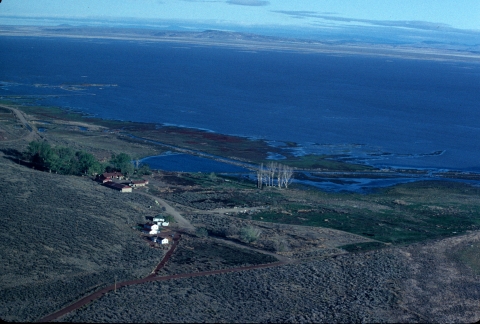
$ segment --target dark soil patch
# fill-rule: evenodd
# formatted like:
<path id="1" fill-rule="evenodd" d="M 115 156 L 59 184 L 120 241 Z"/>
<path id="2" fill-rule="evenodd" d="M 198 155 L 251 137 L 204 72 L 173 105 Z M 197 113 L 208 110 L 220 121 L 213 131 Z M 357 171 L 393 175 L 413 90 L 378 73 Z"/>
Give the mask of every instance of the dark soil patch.
<path id="1" fill-rule="evenodd" d="M 374 250 L 386 247 L 386 245 L 382 243 L 376 242 L 364 242 L 366 243 L 361 243 L 351 244 L 338 247 L 349 252 L 354 252 L 365 251 Z"/>
<path id="2" fill-rule="evenodd" d="M 192 186 L 196 185 L 196 182 L 183 176 L 181 176 L 175 173 L 167 172 L 163 172 L 161 177 L 157 178 L 160 180 L 170 185 L 181 186 Z"/>

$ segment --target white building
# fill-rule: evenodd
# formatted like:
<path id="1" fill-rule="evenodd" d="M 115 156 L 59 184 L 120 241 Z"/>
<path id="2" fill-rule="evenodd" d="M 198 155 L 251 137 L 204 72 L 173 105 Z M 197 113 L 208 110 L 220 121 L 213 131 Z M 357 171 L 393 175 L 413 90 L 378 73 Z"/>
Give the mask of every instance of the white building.
<path id="1" fill-rule="evenodd" d="M 157 230 L 159 229 L 159 225 L 158 224 L 154 224 L 148 223 L 144 225 L 145 230 L 146 229 Z"/>
<path id="2" fill-rule="evenodd" d="M 158 234 L 159 233 L 158 229 L 145 229 L 144 228 L 143 233 L 150 235 Z"/>
<path id="3" fill-rule="evenodd" d="M 153 219 L 153 222 L 157 223 L 160 222 L 164 222 L 165 220 L 166 219 L 156 216 L 158 217 L 154 217 Z"/>
<path id="4" fill-rule="evenodd" d="M 156 243 L 163 244 L 161 245 L 168 244 L 170 243 L 170 240 L 167 238 L 156 237 L 152 237 L 152 241 Z"/>

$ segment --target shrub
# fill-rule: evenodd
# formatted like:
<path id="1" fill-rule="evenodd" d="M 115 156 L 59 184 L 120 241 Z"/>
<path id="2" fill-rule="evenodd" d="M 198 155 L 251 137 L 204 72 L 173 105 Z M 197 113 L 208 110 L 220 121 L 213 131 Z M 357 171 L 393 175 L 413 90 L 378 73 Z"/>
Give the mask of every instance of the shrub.
<path id="1" fill-rule="evenodd" d="M 228 237 L 237 235 L 239 232 L 238 228 L 234 225 L 229 225 L 223 229 L 223 233 L 225 237 Z"/>
<path id="2" fill-rule="evenodd" d="M 164 218 L 165 222 L 169 222 L 171 223 L 175 222 L 175 218 L 173 216 L 169 215 L 166 215 L 162 218 Z"/>
<path id="3" fill-rule="evenodd" d="M 202 228 L 197 228 L 195 232 L 198 237 L 206 237 L 208 236 L 208 232 L 206 228 L 200 227 Z"/>
<path id="4" fill-rule="evenodd" d="M 260 236 L 262 231 L 261 230 L 261 229 L 249 226 L 250 227 L 245 227 L 240 230 L 240 239 L 245 242 L 248 243 L 250 243 L 256 241 Z"/>
<path id="5" fill-rule="evenodd" d="M 274 240 L 274 248 L 276 252 L 286 252 L 290 250 L 290 247 L 288 243 L 285 239 L 278 238 Z"/>

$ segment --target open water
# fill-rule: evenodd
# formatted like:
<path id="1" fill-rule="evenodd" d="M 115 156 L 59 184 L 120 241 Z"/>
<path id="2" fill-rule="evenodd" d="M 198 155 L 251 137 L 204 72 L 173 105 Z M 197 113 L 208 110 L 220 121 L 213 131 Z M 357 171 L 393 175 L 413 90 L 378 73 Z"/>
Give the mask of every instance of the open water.
<path id="1" fill-rule="evenodd" d="M 61 106 L 104 118 L 156 123 L 160 125 L 177 125 L 211 130 L 216 132 L 269 140 L 272 145 L 281 146 L 286 140 L 301 144 L 292 153 L 337 154 L 348 160 L 379 166 L 386 166 L 480 171 L 480 64 L 475 63 L 430 61 L 354 55 L 310 54 L 275 51 L 244 52 L 237 49 L 129 41 L 19 37 L 0 37 L 0 96 L 19 95 L 35 95 L 44 104 Z"/>

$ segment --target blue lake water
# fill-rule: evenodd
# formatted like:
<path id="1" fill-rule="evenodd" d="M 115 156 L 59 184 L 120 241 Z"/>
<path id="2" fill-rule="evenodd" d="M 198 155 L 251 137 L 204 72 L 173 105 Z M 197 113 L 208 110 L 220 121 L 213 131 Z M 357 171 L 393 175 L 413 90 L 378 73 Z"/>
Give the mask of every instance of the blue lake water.
<path id="1" fill-rule="evenodd" d="M 249 172 L 249 170 L 241 167 L 216 161 L 211 159 L 185 154 L 165 154 L 167 155 L 162 155 L 150 157 L 143 159 L 139 162 L 149 165 L 151 169 L 157 169 L 167 171 L 194 172 L 205 172 L 209 173 L 211 172 L 222 173 L 234 173 Z"/>
<path id="2" fill-rule="evenodd" d="M 41 95 L 40 103 L 70 108 L 103 118 L 167 124 L 208 129 L 216 132 L 265 139 L 278 146 L 284 141 L 298 142 L 301 146 L 287 151 L 298 155 L 311 153 L 340 155 L 343 159 L 379 166 L 450 169 L 480 171 L 480 64 L 475 63 L 404 60 L 396 58 L 335 55 L 331 54 L 304 54 L 274 51 L 243 52 L 235 49 L 131 41 L 14 37 L 0 37 L 0 96 L 17 95 Z M 96 84 L 92 86 L 72 87 L 80 84 Z"/>

